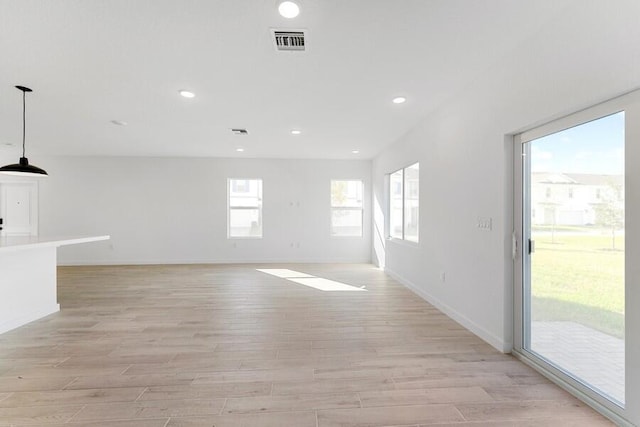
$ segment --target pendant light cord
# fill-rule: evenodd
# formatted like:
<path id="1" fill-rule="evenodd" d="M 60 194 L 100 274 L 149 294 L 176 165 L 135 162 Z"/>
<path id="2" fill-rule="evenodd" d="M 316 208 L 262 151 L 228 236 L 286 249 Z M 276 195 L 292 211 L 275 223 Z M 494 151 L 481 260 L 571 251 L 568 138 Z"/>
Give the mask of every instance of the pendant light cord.
<path id="1" fill-rule="evenodd" d="M 15 88 L 23 92 L 23 115 L 22 120 L 23 124 L 22 135 L 22 156 L 17 164 L 12 164 L 0 167 L 0 173 L 28 176 L 35 176 L 42 177 L 48 175 L 46 171 L 33 165 L 30 165 L 26 156 L 26 92 L 33 92 L 30 88 L 16 84 Z"/>
<path id="2" fill-rule="evenodd" d="M 23 91 L 23 139 L 22 143 L 23 153 L 22 157 L 25 157 L 25 144 L 26 124 L 26 93 L 27 92 Z"/>

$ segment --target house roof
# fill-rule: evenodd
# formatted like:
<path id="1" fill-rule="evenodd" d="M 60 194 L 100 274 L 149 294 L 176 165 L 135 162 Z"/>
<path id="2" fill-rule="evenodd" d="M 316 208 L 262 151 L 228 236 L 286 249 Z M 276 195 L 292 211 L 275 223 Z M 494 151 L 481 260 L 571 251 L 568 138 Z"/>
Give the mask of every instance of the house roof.
<path id="1" fill-rule="evenodd" d="M 531 179 L 532 183 L 545 184 L 565 184 L 584 185 L 599 186 L 620 185 L 624 185 L 624 175 L 589 174 L 563 173 L 535 172 L 531 174 Z"/>
<path id="2" fill-rule="evenodd" d="M 619 185 L 624 185 L 624 175 L 617 175 L 595 174 L 572 174 L 565 174 L 572 179 L 577 183 L 584 185 L 600 186 Z"/>
<path id="3" fill-rule="evenodd" d="M 548 173 L 531 173 L 531 181 L 534 183 L 564 184 L 578 184 L 578 182 L 567 175 L 562 173 Z"/>

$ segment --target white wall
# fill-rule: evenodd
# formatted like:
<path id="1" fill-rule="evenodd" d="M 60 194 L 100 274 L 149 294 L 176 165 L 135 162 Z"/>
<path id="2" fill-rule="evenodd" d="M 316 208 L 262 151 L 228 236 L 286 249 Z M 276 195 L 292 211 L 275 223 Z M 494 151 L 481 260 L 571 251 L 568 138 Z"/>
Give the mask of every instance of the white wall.
<path id="1" fill-rule="evenodd" d="M 640 2 L 634 0 L 598 1 L 579 1 L 557 19 L 542 28 L 536 36 L 520 46 L 499 64 L 482 74 L 468 87 L 428 117 L 414 129 L 376 158 L 373 167 L 374 185 L 375 229 L 382 229 L 383 213 L 386 201 L 384 175 L 416 161 L 420 162 L 420 198 L 421 202 L 420 245 L 414 246 L 375 238 L 373 260 L 446 310 L 496 347 L 506 350 L 511 349 L 511 181 L 511 145 L 509 135 L 562 115 L 591 105 L 640 86 L 640 28 L 637 24 L 640 13 Z M 493 229 L 490 233 L 476 228 L 477 217 L 492 217 Z M 446 272 L 446 281 L 441 283 L 440 272 Z"/>
<path id="2" fill-rule="evenodd" d="M 238 262 L 370 262 L 370 221 L 371 161 L 278 160 L 190 158 L 37 157 L 33 156 L 32 162 L 48 171 L 49 177 L 40 180 L 40 235 L 111 235 L 110 241 L 59 249 L 59 264 L 207 263 Z M 227 239 L 227 178 L 263 178 L 263 208 L 264 222 L 262 239 Z M 364 236 L 360 238 L 338 238 L 330 236 L 330 179 L 362 179 L 365 187 L 365 209 Z M 0 157 L 6 164 L 14 160 L 4 152 Z"/>
<path id="3" fill-rule="evenodd" d="M 579 1 L 562 16 L 544 27 L 536 36 L 520 46 L 499 64 L 482 74 L 468 87 L 431 114 L 414 129 L 376 158 L 373 163 L 374 229 L 384 229 L 384 210 L 387 198 L 384 178 L 386 174 L 416 161 L 420 161 L 420 242 L 418 246 L 380 239 L 374 231 L 373 261 L 385 266 L 387 271 L 497 348 L 508 352 L 512 346 L 512 274 L 511 247 L 512 214 L 512 144 L 510 135 L 560 116 L 589 106 L 640 86 L 640 27 L 638 21 L 640 2 L 634 0 L 598 1 Z M 628 374 L 629 396 L 638 396 L 640 377 L 637 372 Z M 492 217 L 494 229 L 489 232 L 477 229 L 477 217 Z M 640 407 L 628 401 L 627 415 L 635 423 L 640 423 Z M 627 326 L 630 331 L 638 331 L 640 317 L 631 312 Z M 640 164 L 640 152 L 628 150 L 626 164 Z M 445 272 L 445 283 L 440 280 L 440 272 Z M 640 354 L 639 348 L 628 354 Z"/>

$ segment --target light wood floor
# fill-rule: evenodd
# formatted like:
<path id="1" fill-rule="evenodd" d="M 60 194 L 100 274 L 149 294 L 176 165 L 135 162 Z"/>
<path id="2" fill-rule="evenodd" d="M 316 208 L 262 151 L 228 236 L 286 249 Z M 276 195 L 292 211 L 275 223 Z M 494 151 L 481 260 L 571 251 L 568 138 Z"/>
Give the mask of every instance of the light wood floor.
<path id="1" fill-rule="evenodd" d="M 371 265 L 302 265 L 278 266 L 361 287 L 367 291 L 326 292 L 255 270 L 275 266 L 225 265 L 190 266 L 78 267 L 59 269 L 59 296 L 62 312 L 0 336 L 0 426 L 63 425 L 139 427 L 187 426 L 246 427 L 413 426 L 610 426 L 606 420 L 515 359 L 499 353 Z"/>

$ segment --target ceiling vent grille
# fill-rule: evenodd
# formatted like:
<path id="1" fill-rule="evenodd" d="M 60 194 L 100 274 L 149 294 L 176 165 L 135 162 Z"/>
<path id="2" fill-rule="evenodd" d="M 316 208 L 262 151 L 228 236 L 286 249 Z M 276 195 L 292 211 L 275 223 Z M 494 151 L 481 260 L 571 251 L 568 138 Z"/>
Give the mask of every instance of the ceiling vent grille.
<path id="1" fill-rule="evenodd" d="M 305 35 L 304 31 L 280 30 L 273 30 L 273 34 L 276 50 L 281 51 L 306 51 L 306 44 Z"/>
<path id="2" fill-rule="evenodd" d="M 231 129 L 232 133 L 233 133 L 237 135 L 247 135 L 248 133 L 249 132 L 245 129 L 241 128 L 233 128 Z"/>

